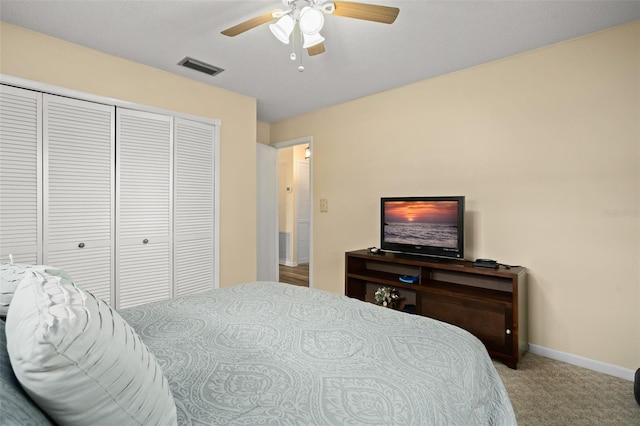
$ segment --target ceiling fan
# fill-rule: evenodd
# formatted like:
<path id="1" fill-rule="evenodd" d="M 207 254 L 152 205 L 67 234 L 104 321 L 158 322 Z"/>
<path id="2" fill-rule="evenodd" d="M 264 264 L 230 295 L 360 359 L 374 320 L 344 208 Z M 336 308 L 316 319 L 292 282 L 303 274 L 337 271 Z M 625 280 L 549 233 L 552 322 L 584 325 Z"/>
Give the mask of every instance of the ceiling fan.
<path id="1" fill-rule="evenodd" d="M 223 35 L 233 37 L 275 19 L 278 21 L 269 25 L 271 31 L 276 38 L 285 44 L 289 44 L 296 24 L 302 34 L 303 42 L 302 46 L 311 57 L 325 52 L 324 39 L 320 32 L 324 24 L 324 14 L 330 14 L 345 17 L 390 24 L 394 22 L 399 12 L 399 8 L 353 2 L 322 0 L 281 0 L 286 9 L 278 9 L 253 18 L 222 31 Z M 291 53 L 291 59 L 295 61 L 295 53 Z"/>

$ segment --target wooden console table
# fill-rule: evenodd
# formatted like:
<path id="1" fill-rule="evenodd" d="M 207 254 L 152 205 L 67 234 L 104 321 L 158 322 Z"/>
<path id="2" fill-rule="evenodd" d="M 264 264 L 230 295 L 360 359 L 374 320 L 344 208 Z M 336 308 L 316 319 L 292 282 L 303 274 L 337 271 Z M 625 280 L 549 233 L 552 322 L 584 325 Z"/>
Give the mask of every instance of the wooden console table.
<path id="1" fill-rule="evenodd" d="M 483 342 L 491 356 L 502 361 L 510 367 L 515 369 L 522 353 L 528 349 L 527 333 L 526 268 L 517 267 L 493 269 L 474 267 L 470 261 L 438 259 L 390 253 L 372 254 L 365 249 L 345 253 L 345 295 L 365 301 L 374 302 L 374 293 L 380 287 L 385 286 L 397 288 L 403 299 L 399 309 L 451 323 L 472 333 Z M 398 279 L 403 275 L 418 276 L 417 282 L 412 284 L 402 282 Z"/>

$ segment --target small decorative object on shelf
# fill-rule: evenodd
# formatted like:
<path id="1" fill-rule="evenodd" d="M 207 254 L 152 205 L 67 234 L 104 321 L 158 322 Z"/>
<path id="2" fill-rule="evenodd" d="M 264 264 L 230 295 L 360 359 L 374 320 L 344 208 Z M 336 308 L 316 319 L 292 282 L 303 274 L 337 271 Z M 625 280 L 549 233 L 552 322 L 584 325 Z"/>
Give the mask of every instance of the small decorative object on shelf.
<path id="1" fill-rule="evenodd" d="M 377 289 L 375 293 L 375 301 L 376 303 L 385 307 L 394 308 L 401 299 L 397 289 L 390 287 L 382 287 Z"/>

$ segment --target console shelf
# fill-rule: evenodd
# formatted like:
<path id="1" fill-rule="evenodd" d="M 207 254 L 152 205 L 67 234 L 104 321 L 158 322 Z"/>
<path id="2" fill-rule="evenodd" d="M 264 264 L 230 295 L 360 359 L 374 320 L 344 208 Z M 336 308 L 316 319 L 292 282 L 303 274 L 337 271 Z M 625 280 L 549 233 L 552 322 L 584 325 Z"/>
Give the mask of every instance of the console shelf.
<path id="1" fill-rule="evenodd" d="M 371 254 L 366 249 L 345 253 L 345 295 L 365 301 L 373 302 L 376 289 L 382 286 L 395 287 L 404 300 L 398 309 L 405 309 L 410 305 L 415 305 L 415 313 L 453 324 L 469 331 L 484 343 L 490 355 L 515 369 L 522 353 L 528 349 L 527 337 L 526 268 L 518 267 L 491 269 L 473 267 L 471 262 L 456 260 L 435 260 L 418 256 L 409 256 L 390 253 Z M 418 281 L 412 285 L 398 280 L 403 275 L 418 276 Z"/>

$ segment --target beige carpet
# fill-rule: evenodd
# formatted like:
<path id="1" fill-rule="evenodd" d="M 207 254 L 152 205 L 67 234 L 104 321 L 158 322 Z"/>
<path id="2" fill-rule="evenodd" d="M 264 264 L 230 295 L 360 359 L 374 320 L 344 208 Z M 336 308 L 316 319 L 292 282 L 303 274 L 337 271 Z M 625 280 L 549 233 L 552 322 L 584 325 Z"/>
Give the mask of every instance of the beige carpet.
<path id="1" fill-rule="evenodd" d="M 636 403 L 633 393 L 633 382 L 537 355 L 526 353 L 518 365 L 518 370 L 513 370 L 498 361 L 493 361 L 509 394 L 519 426 L 534 425 L 640 425 L 640 406 Z"/>

